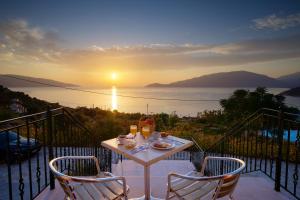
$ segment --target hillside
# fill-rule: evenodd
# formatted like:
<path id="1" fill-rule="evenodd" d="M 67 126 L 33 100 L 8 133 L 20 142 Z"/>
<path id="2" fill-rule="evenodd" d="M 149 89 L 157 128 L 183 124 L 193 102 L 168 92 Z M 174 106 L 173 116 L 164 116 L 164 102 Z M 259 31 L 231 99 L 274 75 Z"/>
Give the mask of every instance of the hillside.
<path id="1" fill-rule="evenodd" d="M 52 103 L 46 102 L 46 101 L 31 97 L 28 95 L 22 92 L 18 92 L 12 91 L 0 85 L 0 121 L 3 120 L 19 116 L 17 113 L 12 112 L 10 108 L 9 107 L 13 101 L 14 99 L 18 99 L 27 110 L 28 111 L 24 114 L 38 113 L 37 112 L 45 111 L 49 105 L 52 108 L 60 107 L 58 103 Z"/>
<path id="2" fill-rule="evenodd" d="M 42 87 L 46 85 L 42 85 L 45 84 L 46 84 L 64 87 L 77 87 L 77 85 L 68 83 L 65 83 L 53 80 L 40 78 L 30 77 L 26 76 L 14 75 L 8 74 L 6 75 L 2 74 L 4 75 L 0 75 L 0 85 L 1 85 L 5 87 Z M 26 81 L 22 79 L 30 80 L 28 81 Z M 43 83 L 43 84 L 39 84 L 38 82 Z"/>
<path id="3" fill-rule="evenodd" d="M 218 73 L 197 77 L 190 79 L 179 81 L 168 84 L 162 84 L 156 83 L 147 85 L 146 87 L 256 87 L 260 86 L 271 87 L 287 87 L 286 83 L 280 80 L 263 75 L 245 71 L 235 71 L 233 72 L 228 72 Z"/>
<path id="4" fill-rule="evenodd" d="M 282 92 L 281 95 L 290 96 L 296 97 L 300 97 L 300 87 L 295 87 L 297 88 L 293 88 L 289 90 Z"/>
<path id="5" fill-rule="evenodd" d="M 296 73 L 291 74 L 279 77 L 278 80 L 282 81 L 289 85 L 291 87 L 296 87 L 300 86 L 300 72 L 296 72 Z"/>

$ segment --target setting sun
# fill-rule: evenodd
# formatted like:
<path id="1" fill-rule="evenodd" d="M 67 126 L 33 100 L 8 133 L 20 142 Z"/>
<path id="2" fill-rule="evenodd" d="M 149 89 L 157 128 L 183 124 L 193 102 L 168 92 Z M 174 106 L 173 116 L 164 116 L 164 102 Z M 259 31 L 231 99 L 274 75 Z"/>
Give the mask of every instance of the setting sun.
<path id="1" fill-rule="evenodd" d="M 114 80 L 118 79 L 117 78 L 117 75 L 114 71 L 111 75 L 111 79 Z"/>

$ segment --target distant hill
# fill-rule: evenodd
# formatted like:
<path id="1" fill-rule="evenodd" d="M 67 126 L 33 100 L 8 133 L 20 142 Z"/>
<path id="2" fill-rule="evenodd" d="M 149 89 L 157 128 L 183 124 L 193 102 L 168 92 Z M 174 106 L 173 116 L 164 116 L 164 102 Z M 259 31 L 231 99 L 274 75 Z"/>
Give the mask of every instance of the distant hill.
<path id="1" fill-rule="evenodd" d="M 299 86 L 300 88 L 300 72 L 296 72 L 296 73 L 291 74 L 279 77 L 278 80 L 282 81 L 289 85 L 291 87 L 297 87 Z"/>
<path id="2" fill-rule="evenodd" d="M 295 87 L 297 88 L 293 88 L 289 90 L 282 92 L 281 95 L 290 96 L 296 97 L 300 97 L 300 87 Z"/>
<path id="3" fill-rule="evenodd" d="M 61 106 L 57 103 L 50 103 L 30 96 L 22 92 L 16 92 L 8 89 L 0 85 L 0 121 L 20 116 L 20 115 L 29 114 L 45 111 L 50 105 L 50 108 L 56 108 Z M 12 110 L 11 110 L 10 106 L 15 99 L 16 101 L 16 99 L 26 108 L 27 112 L 20 114 L 22 113 L 16 113 Z"/>
<path id="4" fill-rule="evenodd" d="M 6 75 L 2 74 L 4 75 L 0 75 L 0 85 L 4 86 L 5 87 L 42 87 L 46 85 L 43 85 L 36 82 L 58 86 L 67 87 L 77 87 L 77 85 L 68 83 L 65 83 L 53 80 L 40 78 L 30 77 L 26 76 L 14 75 L 8 74 Z M 28 80 L 30 81 L 21 80 L 24 79 Z M 12 78 L 15 77 L 17 78 Z"/>
<path id="5" fill-rule="evenodd" d="M 145 86 L 148 87 L 172 87 L 168 85 L 170 84 L 163 84 L 157 83 L 153 83 Z"/>
<path id="6" fill-rule="evenodd" d="M 260 86 L 271 87 L 286 87 L 289 85 L 283 81 L 264 75 L 245 71 L 234 71 L 232 72 L 228 72 L 218 73 L 197 77 L 190 79 L 179 81 L 168 84 L 162 84 L 156 83 L 147 85 L 146 87 L 256 87 Z"/>

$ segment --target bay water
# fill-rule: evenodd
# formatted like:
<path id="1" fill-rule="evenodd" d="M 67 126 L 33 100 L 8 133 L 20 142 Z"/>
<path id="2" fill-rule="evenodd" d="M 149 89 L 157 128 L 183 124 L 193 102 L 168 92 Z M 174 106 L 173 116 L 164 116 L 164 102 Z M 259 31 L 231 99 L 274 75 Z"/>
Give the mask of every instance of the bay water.
<path id="1" fill-rule="evenodd" d="M 220 99 L 228 98 L 237 88 L 119 88 L 115 87 L 103 89 L 75 88 L 81 90 L 87 90 L 96 93 L 91 93 L 60 88 L 48 87 L 19 87 L 17 88 L 9 88 L 14 91 L 21 91 L 32 97 L 34 97 L 54 103 L 57 102 L 63 106 L 74 107 L 82 106 L 91 107 L 98 107 L 102 109 L 112 110 L 116 109 L 120 112 L 136 113 L 134 112 L 149 113 L 161 113 L 163 112 L 168 114 L 176 112 L 180 116 L 196 116 L 198 112 L 206 110 L 222 109 L 219 103 Z M 287 97 L 285 102 L 289 105 L 300 107 L 300 98 L 292 97 Z M 269 88 L 268 91 L 274 94 L 277 94 L 287 89 L 285 88 Z M 201 100 L 199 101 L 160 100 L 160 99 L 169 99 L 192 100 Z M 246 88 L 250 90 L 254 90 L 254 88 Z M 134 98 L 136 97 L 144 97 L 142 98 Z"/>

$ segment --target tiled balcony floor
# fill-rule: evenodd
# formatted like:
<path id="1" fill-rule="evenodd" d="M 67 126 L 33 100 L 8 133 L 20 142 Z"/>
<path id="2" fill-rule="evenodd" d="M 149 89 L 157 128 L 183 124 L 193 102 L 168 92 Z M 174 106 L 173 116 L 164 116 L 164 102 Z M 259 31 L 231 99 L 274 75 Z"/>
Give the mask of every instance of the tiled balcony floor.
<path id="1" fill-rule="evenodd" d="M 263 174 L 259 172 L 254 173 L 242 175 L 233 196 L 238 200 L 282 200 L 295 199 L 286 192 L 282 190 L 281 192 L 274 191 L 274 182 L 267 177 Z M 181 173 L 185 173 L 194 169 L 193 165 L 188 161 L 167 160 L 163 160 L 151 166 L 151 183 L 152 195 L 155 197 L 164 198 L 166 193 L 167 174 L 171 171 Z M 124 160 L 123 162 L 112 166 L 112 172 L 116 175 L 122 175 L 126 176 L 127 184 L 131 187 L 129 195 L 130 198 L 142 196 L 144 188 L 143 186 L 144 182 L 143 177 L 143 167 L 137 164 L 133 161 L 128 160 Z M 38 200 L 48 200 L 52 199 L 59 200 L 63 200 L 64 196 L 63 192 L 59 185 L 60 184 L 56 184 L 56 189 L 51 192 L 48 188 L 35 199 Z M 221 199 L 227 199 L 226 197 Z"/>

